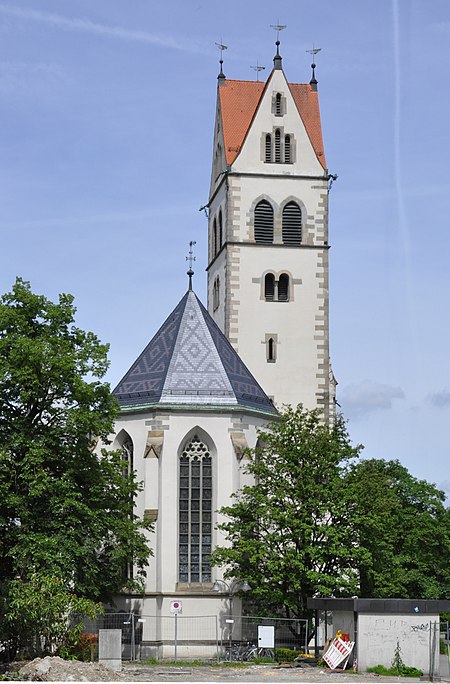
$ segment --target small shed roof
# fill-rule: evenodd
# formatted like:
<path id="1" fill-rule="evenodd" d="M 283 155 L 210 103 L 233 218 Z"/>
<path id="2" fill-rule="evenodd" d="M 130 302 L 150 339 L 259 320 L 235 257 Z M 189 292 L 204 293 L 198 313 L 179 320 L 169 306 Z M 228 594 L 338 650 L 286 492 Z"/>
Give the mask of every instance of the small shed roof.
<path id="1" fill-rule="evenodd" d="M 379 599 L 365 598 L 307 598 L 307 605 L 308 609 L 330 611 L 347 611 L 359 613 L 387 614 L 436 614 L 450 611 L 450 600 Z"/>

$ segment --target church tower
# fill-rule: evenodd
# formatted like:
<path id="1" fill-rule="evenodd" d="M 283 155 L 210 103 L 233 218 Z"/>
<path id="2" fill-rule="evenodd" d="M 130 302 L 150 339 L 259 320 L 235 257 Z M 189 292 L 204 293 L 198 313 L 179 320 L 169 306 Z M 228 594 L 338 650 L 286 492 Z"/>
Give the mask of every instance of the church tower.
<path id="1" fill-rule="evenodd" d="M 331 371 L 329 353 L 328 250 L 328 174 L 323 147 L 317 85 L 314 73 L 309 84 L 288 83 L 284 72 L 277 39 L 274 67 L 266 82 L 228 80 L 221 69 L 219 76 L 209 203 L 208 246 L 208 310 L 224 334 L 276 405 L 301 403 L 307 408 L 321 408 L 327 421 L 334 413 L 335 382 Z"/>

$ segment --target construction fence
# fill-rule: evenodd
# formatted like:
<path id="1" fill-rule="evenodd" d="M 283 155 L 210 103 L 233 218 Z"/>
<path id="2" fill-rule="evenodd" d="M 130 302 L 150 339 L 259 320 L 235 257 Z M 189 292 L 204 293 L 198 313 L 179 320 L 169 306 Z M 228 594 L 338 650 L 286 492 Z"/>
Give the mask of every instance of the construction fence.
<path id="1" fill-rule="evenodd" d="M 308 620 L 259 617 L 226 616 L 151 616 L 123 613 L 106 613 L 93 620 L 74 615 L 73 624 L 82 624 L 82 636 L 92 644 L 94 658 L 99 629 L 120 629 L 122 633 L 122 656 L 124 660 L 137 661 L 150 659 L 161 660 L 195 660 L 214 661 L 254 659 L 260 658 L 271 659 L 275 657 L 275 649 L 287 648 L 301 652 L 307 647 Z M 273 636 L 273 647 L 263 648 L 258 640 L 262 627 L 270 627 L 269 633 Z"/>

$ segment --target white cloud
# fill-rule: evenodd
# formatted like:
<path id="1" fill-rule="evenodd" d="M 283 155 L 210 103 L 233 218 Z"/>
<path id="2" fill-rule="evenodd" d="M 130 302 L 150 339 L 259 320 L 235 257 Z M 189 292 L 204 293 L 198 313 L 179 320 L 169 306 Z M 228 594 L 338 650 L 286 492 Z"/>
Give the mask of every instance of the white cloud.
<path id="1" fill-rule="evenodd" d="M 369 380 L 365 380 L 360 383 L 347 386 L 337 399 L 342 406 L 345 416 L 357 419 L 380 410 L 388 410 L 392 408 L 392 403 L 394 399 L 404 399 L 404 391 L 399 387 L 394 387 L 382 384 Z"/>
<path id="2" fill-rule="evenodd" d="M 432 405 L 440 408 L 445 407 L 450 405 L 450 391 L 445 390 L 438 392 L 434 393 L 429 396 L 429 400 Z"/>
<path id="3" fill-rule="evenodd" d="M 56 27 L 71 31 L 81 31 L 105 37 L 128 41 L 140 42 L 189 53 L 210 54 L 210 51 L 195 43 L 184 38 L 176 37 L 165 34 L 150 33 L 145 31 L 128 29 L 118 26 L 111 26 L 94 22 L 88 19 L 82 18 L 65 17 L 58 14 L 29 9 L 18 8 L 8 4 L 0 4 L 0 12 L 4 14 L 22 19 L 41 22 Z"/>

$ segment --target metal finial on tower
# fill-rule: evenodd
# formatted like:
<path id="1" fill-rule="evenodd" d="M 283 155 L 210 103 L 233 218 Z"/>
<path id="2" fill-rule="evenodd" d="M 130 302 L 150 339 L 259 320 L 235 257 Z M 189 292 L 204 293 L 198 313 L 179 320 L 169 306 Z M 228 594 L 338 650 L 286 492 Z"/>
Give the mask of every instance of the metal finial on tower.
<path id="1" fill-rule="evenodd" d="M 258 83 L 259 80 L 259 72 L 260 72 L 265 69 L 265 66 L 260 66 L 257 59 L 257 63 L 256 66 L 251 66 L 252 69 L 255 70 L 256 74 L 256 79 Z"/>
<path id="2" fill-rule="evenodd" d="M 274 58 L 274 69 L 282 69 L 282 59 L 279 53 L 279 47 L 280 43 L 279 38 L 280 31 L 284 30 L 288 25 L 281 25 L 279 22 L 275 25 L 269 25 L 276 31 L 277 35 L 276 46 L 276 54 Z"/>
<path id="3" fill-rule="evenodd" d="M 189 278 L 189 290 L 192 290 L 192 277 L 194 274 L 194 272 L 192 268 L 193 263 L 196 259 L 196 258 L 193 254 L 193 248 L 196 244 L 196 241 L 190 241 L 189 244 L 189 254 L 190 255 L 186 256 L 186 259 L 189 263 L 189 268 L 187 272 L 187 274 Z"/>
<path id="4" fill-rule="evenodd" d="M 315 66 L 316 68 L 315 59 L 315 55 L 322 50 L 320 49 L 322 48 L 315 48 L 313 43 L 313 47 L 311 50 L 307 50 L 306 52 L 312 55 L 312 62 L 311 66 L 312 70 L 312 77 L 310 81 L 310 84 L 313 91 L 317 91 L 317 84 L 318 82 L 315 76 Z"/>
<path id="5" fill-rule="evenodd" d="M 220 72 L 218 78 L 219 79 L 225 79 L 225 76 L 223 72 L 223 54 L 224 50 L 228 49 L 228 46 L 222 43 L 223 42 L 218 43 L 216 42 L 215 44 L 220 51 L 220 61 L 219 59 L 220 67 Z"/>

